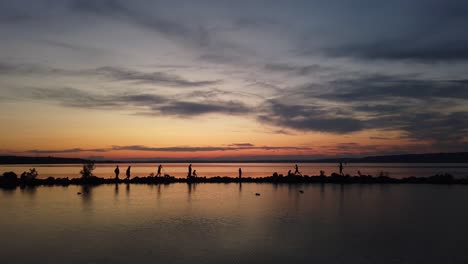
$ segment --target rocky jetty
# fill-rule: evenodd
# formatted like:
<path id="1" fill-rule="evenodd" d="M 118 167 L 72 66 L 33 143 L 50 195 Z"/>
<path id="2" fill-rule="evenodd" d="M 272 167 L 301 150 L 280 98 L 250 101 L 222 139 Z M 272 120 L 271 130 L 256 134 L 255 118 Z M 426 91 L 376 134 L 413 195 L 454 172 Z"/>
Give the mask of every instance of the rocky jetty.
<path id="1" fill-rule="evenodd" d="M 213 177 L 203 177 L 177 178 L 172 176 L 158 177 L 149 176 L 143 177 L 135 177 L 128 180 L 124 179 L 102 178 L 94 176 L 79 178 L 59 178 L 49 177 L 44 179 L 40 179 L 32 177 L 19 177 L 13 172 L 5 172 L 0 178 L 0 188 L 11 188 L 31 186 L 53 186 L 86 185 L 117 184 L 121 183 L 134 184 L 160 184 L 183 183 L 260 183 L 287 184 L 296 184 L 300 183 L 307 184 L 395 184 L 468 184 L 468 178 L 455 178 L 449 174 L 440 174 L 428 177 L 410 177 L 398 179 L 385 176 L 360 175 L 360 176 L 341 175 L 334 173 L 329 176 L 324 175 L 318 176 L 307 176 L 289 175 L 285 176 L 275 173 L 271 176 L 255 178 L 247 177 L 240 178 L 234 177 L 223 177 L 219 176 Z"/>

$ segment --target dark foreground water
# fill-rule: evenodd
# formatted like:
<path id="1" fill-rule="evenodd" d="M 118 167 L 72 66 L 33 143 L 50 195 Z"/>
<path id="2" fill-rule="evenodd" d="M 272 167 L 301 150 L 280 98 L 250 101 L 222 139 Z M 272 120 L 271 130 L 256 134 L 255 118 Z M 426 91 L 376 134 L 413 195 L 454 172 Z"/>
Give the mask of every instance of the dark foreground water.
<path id="1" fill-rule="evenodd" d="M 33 189 L 0 190 L 0 263 L 468 263 L 468 186 L 422 185 L 292 185 L 253 184 L 225 184 L 117 185 L 105 185 L 87 188 L 83 186 L 55 187 L 40 187 Z"/>

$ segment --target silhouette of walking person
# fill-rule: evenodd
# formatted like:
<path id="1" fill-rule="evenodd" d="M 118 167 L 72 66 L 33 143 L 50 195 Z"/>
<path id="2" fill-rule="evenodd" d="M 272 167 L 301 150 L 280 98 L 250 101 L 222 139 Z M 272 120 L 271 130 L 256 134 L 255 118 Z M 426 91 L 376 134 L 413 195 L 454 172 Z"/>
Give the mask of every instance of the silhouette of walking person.
<path id="1" fill-rule="evenodd" d="M 157 172 L 156 177 L 160 177 L 161 175 L 162 166 L 161 163 L 158 167 L 158 171 Z"/>
<path id="2" fill-rule="evenodd" d="M 242 175 L 242 169 L 240 168 L 238 169 L 239 175 L 239 179 L 241 179 Z"/>
<path id="3" fill-rule="evenodd" d="M 115 173 L 115 179 L 118 179 L 119 177 L 120 170 L 118 165 L 117 165 L 114 171 Z"/>
<path id="4" fill-rule="evenodd" d="M 131 166 L 128 166 L 127 170 L 126 171 L 126 179 L 129 180 L 130 179 L 130 175 L 131 173 L 130 172 Z"/>
<path id="5" fill-rule="evenodd" d="M 297 163 L 296 165 L 295 163 L 295 170 L 294 175 L 297 175 L 298 174 L 302 176 L 302 175 L 299 170 L 298 167 Z"/>
<path id="6" fill-rule="evenodd" d="M 187 177 L 191 177 L 192 175 L 192 165 L 191 163 L 188 167 L 188 173 Z"/>
<path id="7" fill-rule="evenodd" d="M 344 176 L 343 175 L 343 163 L 341 162 L 339 163 L 339 167 L 340 175 Z"/>

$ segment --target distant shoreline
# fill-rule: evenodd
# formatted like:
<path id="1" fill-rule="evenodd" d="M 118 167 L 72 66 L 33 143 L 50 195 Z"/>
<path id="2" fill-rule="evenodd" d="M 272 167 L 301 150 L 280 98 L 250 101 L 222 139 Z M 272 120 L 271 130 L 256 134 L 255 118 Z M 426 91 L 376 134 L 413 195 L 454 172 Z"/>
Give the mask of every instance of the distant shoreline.
<path id="1" fill-rule="evenodd" d="M 83 178 L 57 178 L 51 177 L 44 179 L 20 178 L 15 174 L 11 172 L 7 172 L 0 176 L 0 188 L 9 189 L 13 189 L 17 187 L 56 186 L 81 185 L 121 184 L 161 184 L 184 183 L 190 184 L 205 183 L 260 183 L 283 184 L 445 184 L 443 185 L 452 184 L 468 185 L 468 178 L 455 178 L 449 174 L 441 174 L 428 177 L 410 177 L 398 179 L 385 176 L 379 176 L 363 175 L 359 176 L 341 175 L 334 173 L 329 176 L 306 176 L 291 175 L 285 176 L 281 175 L 277 175 L 255 178 L 248 177 L 242 178 L 216 176 L 207 178 L 203 177 L 177 178 L 172 176 L 158 177 L 146 176 L 148 177 L 135 177 L 128 180 L 124 179 L 102 178 L 94 176 Z"/>
<path id="2" fill-rule="evenodd" d="M 196 159 L 181 159 L 179 160 L 165 159 L 131 160 L 133 159 L 115 161 L 111 160 L 91 160 L 76 158 L 48 157 L 9 156 L 0 156 L 0 165 L 42 164 L 82 164 L 91 161 L 97 164 L 109 163 L 113 163 L 117 164 L 122 163 L 205 163 L 337 163 L 341 162 L 348 163 L 468 163 L 468 152 L 457 152 L 455 153 L 437 153 L 415 154 L 392 155 L 378 156 L 371 156 L 359 158 L 337 157 L 339 158 L 309 159 L 282 159 L 276 160 L 262 159 L 256 160 L 251 158 L 244 160 L 232 160 L 208 159 L 204 160 Z"/>

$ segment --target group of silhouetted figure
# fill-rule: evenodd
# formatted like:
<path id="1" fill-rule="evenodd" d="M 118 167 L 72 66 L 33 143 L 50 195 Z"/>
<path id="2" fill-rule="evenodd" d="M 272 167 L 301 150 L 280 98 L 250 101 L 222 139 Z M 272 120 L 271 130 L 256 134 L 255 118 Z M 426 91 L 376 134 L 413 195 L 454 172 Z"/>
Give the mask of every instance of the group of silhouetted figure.
<path id="1" fill-rule="evenodd" d="M 117 165 L 114 171 L 115 175 L 115 179 L 119 179 L 120 170 L 118 165 Z M 131 166 L 128 166 L 127 170 L 126 171 L 126 180 L 129 180 L 131 175 Z M 162 175 L 162 167 L 164 167 L 160 164 L 158 167 L 156 177 L 161 177 Z"/>
<path id="2" fill-rule="evenodd" d="M 127 170 L 126 171 L 126 180 L 129 180 L 131 175 L 131 166 L 128 166 Z M 116 180 L 117 179 L 119 178 L 120 170 L 118 165 L 117 165 L 114 171 L 115 175 Z"/>
<path id="3" fill-rule="evenodd" d="M 187 178 L 194 178 L 198 177 L 196 170 L 192 170 L 192 164 L 189 164 L 188 169 Z M 299 166 L 295 163 L 294 169 L 294 173 L 292 173 L 292 169 L 288 171 L 288 176 L 295 175 L 303 176 L 301 172 L 299 170 Z M 162 175 L 162 170 L 163 166 L 160 164 L 158 167 L 156 175 L 152 174 L 156 177 L 161 177 Z M 117 165 L 114 171 L 115 175 L 115 179 L 119 179 L 120 170 L 118 165 Z M 129 180 L 131 175 L 131 166 L 128 166 L 127 170 L 126 171 L 126 180 Z M 344 176 L 343 171 L 343 162 L 339 162 L 339 169 L 340 175 Z M 242 178 L 242 168 L 238 168 L 238 179 Z M 320 175 L 325 174 L 321 170 Z M 165 177 L 169 175 L 164 175 Z M 357 172 L 360 174 L 360 171 Z"/>

